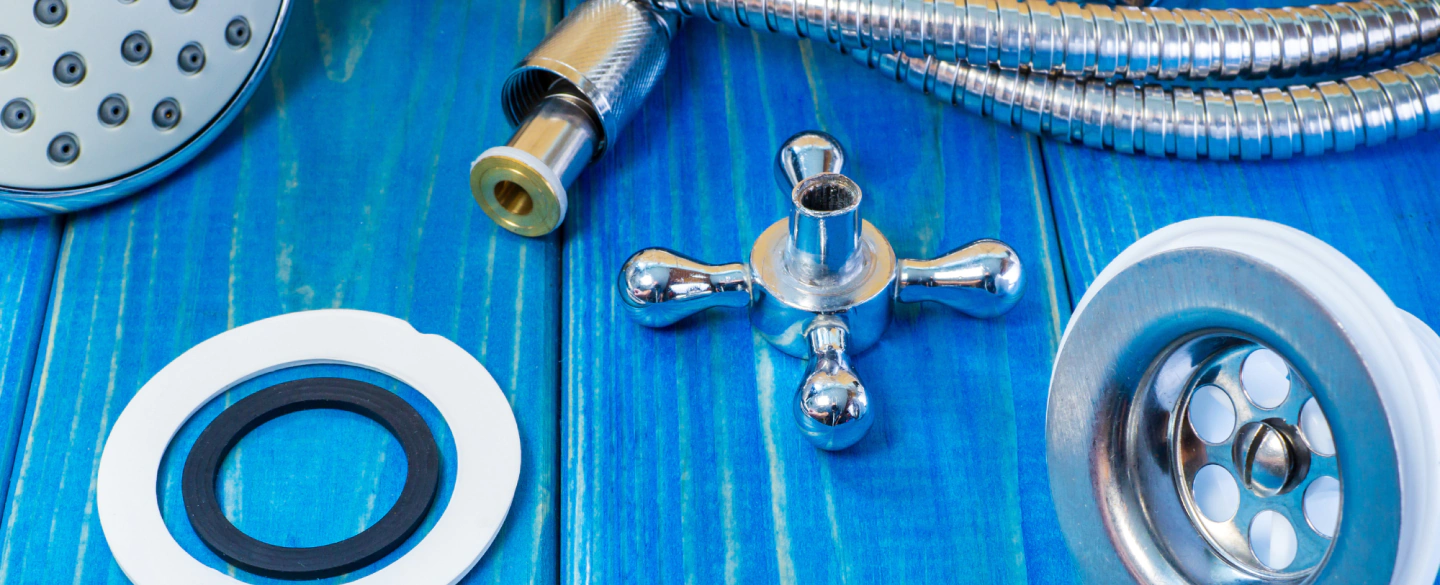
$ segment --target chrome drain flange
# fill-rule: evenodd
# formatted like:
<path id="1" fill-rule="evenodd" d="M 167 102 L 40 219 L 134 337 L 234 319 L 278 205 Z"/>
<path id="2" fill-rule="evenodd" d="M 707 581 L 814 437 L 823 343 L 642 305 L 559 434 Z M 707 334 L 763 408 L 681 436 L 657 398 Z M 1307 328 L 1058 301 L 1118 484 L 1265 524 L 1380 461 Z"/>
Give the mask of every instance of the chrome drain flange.
<path id="1" fill-rule="evenodd" d="M 1411 585 L 1434 583 L 1440 560 L 1440 435 L 1432 421 L 1440 420 L 1440 339 L 1428 326 L 1397 307 L 1358 266 L 1318 239 L 1279 224 L 1243 218 L 1203 218 L 1172 225 L 1136 242 L 1103 270 L 1080 301 L 1062 339 L 1051 381 L 1047 420 L 1047 456 L 1054 502 L 1066 540 L 1090 582 L 1220 584 L 1385 583 Z"/>

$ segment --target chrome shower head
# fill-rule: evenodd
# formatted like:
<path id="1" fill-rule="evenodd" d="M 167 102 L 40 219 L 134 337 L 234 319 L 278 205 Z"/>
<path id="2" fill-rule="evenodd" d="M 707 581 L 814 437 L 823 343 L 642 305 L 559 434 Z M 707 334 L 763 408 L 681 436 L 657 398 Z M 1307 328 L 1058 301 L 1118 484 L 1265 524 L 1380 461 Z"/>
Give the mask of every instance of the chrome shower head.
<path id="1" fill-rule="evenodd" d="M 290 0 L 96 0 L 16 0 L 0 5 L 0 218 L 35 216 L 79 210 L 123 197 L 158 181 L 192 159 L 238 115 L 272 60 L 289 11 Z"/>

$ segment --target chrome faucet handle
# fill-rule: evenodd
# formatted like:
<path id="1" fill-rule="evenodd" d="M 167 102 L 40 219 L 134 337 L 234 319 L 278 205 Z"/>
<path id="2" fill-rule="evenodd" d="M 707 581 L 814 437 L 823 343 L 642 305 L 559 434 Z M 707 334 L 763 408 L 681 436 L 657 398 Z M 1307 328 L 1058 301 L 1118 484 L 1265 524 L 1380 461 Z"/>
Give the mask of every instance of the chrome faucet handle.
<path id="1" fill-rule="evenodd" d="M 649 248 L 636 253 L 627 260 L 620 271 L 617 286 L 628 314 L 637 323 L 650 327 L 662 327 L 672 324 L 698 312 L 715 307 L 747 307 L 751 302 L 749 282 L 745 265 L 738 263 L 715 265 L 704 264 L 664 248 Z"/>
<path id="2" fill-rule="evenodd" d="M 747 307 L 755 333 L 785 353 L 809 361 L 806 373 L 794 395 L 792 410 L 802 434 L 819 449 L 844 449 L 861 440 L 876 419 L 878 406 L 850 363 L 850 357 L 875 344 L 887 328 L 896 302 L 938 301 L 974 317 L 993 317 L 1006 312 L 1018 302 L 1024 282 L 1020 260 L 1012 247 L 995 240 L 979 240 L 934 260 L 899 260 L 885 235 L 860 216 L 864 196 L 859 185 L 841 173 L 845 154 L 836 139 L 819 132 L 802 132 L 785 141 L 776 158 L 776 179 L 789 195 L 792 213 L 767 227 L 756 240 L 745 264 L 705 265 L 665 249 L 646 249 L 629 258 L 622 269 L 617 284 L 629 315 L 644 326 L 661 327 L 713 306 Z"/>
<path id="3" fill-rule="evenodd" d="M 970 243 L 932 260 L 900 259 L 896 298 L 900 302 L 912 303 L 928 301 L 943 304 L 972 317 L 989 318 L 1004 314 L 1014 307 L 1021 298 L 1024 286 L 1024 272 L 1018 254 L 1008 245 L 995 239 L 982 239 Z"/>
<path id="4" fill-rule="evenodd" d="M 776 182 L 783 192 L 790 193 L 799 184 L 810 177 L 824 173 L 838 174 L 842 172 L 845 159 L 844 149 L 836 139 L 827 133 L 816 131 L 802 131 L 792 136 L 783 143 L 776 156 Z"/>
<path id="5" fill-rule="evenodd" d="M 802 434 L 815 446 L 827 450 L 839 450 L 858 442 L 872 426 L 876 416 L 865 387 L 850 364 L 847 352 L 849 333 L 843 322 L 833 316 L 821 315 L 812 320 L 806 335 L 812 351 L 806 373 L 793 399 L 793 412 Z"/>

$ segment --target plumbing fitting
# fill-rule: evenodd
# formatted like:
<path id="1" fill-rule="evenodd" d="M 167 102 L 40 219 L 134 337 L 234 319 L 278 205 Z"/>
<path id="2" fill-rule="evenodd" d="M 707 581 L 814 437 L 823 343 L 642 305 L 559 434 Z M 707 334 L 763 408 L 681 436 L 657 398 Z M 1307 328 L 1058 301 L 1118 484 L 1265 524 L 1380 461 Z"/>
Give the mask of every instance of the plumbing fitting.
<path id="1" fill-rule="evenodd" d="M 980 239 L 933 260 L 898 260 L 886 237 L 860 216 L 861 189 L 841 172 L 845 153 L 834 139 L 820 132 L 803 132 L 786 141 L 777 157 L 777 178 L 795 205 L 789 218 L 776 221 L 757 238 L 747 263 L 706 265 L 664 248 L 642 250 L 628 259 L 619 273 L 618 288 L 628 314 L 642 326 L 661 327 L 712 307 L 748 307 L 752 326 L 763 338 L 789 355 L 810 360 L 808 369 L 794 397 L 793 410 L 802 433 L 817 447 L 829 450 L 843 449 L 860 440 L 874 422 L 876 405 L 850 363 L 850 357 L 875 343 L 889 324 L 893 302 L 938 302 L 973 317 L 988 318 L 1004 314 L 1018 302 L 1023 289 L 1023 270 L 1017 253 L 1002 241 Z"/>
<path id="2" fill-rule="evenodd" d="M 470 178 L 471 192 L 484 211 L 499 225 L 522 236 L 540 236 L 555 230 L 563 220 L 568 204 L 567 188 L 590 161 L 604 153 L 644 100 L 663 71 L 678 18 L 673 14 L 655 11 L 633 0 L 593 0 L 580 4 L 508 76 L 501 91 L 505 118 L 517 129 L 506 145 L 488 149 L 471 165 Z"/>
<path id="3" fill-rule="evenodd" d="M 1198 585 L 1345 583 L 1431 585 L 1440 566 L 1440 430 L 1432 422 L 1440 418 L 1440 339 L 1429 326 L 1399 308 L 1361 268 L 1326 243 L 1292 228 L 1256 219 L 1221 217 L 1190 220 L 1161 229 L 1128 247 L 1097 276 L 1075 308 L 1059 346 L 1049 389 L 1046 444 L 1049 476 L 1059 523 L 1080 569 L 1094 583 L 1190 583 Z"/>

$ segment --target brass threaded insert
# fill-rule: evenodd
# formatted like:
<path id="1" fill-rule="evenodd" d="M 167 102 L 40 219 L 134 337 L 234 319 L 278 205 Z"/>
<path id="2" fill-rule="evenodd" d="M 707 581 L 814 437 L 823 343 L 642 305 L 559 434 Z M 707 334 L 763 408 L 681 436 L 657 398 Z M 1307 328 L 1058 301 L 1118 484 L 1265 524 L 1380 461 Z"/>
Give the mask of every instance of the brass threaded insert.
<path id="1" fill-rule="evenodd" d="M 535 237 L 545 235 L 558 227 L 564 216 L 560 196 L 542 173 L 517 158 L 498 154 L 482 158 L 471 168 L 470 183 L 473 197 L 490 218 L 505 229 L 522 236 Z"/>

